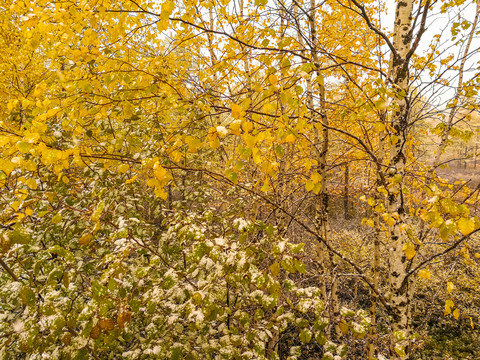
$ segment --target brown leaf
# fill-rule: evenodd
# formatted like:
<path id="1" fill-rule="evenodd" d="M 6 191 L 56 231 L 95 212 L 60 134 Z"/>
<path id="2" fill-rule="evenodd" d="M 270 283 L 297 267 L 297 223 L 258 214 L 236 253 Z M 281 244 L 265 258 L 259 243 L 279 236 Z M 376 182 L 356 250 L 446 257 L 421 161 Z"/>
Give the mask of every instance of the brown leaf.
<path id="1" fill-rule="evenodd" d="M 100 319 L 100 327 L 101 329 L 109 331 L 114 329 L 115 325 L 113 319 Z"/>
<path id="2" fill-rule="evenodd" d="M 100 326 L 98 324 L 93 327 L 90 333 L 90 337 L 95 340 L 96 339 L 100 336 L 101 330 Z"/>
<path id="3" fill-rule="evenodd" d="M 121 327 L 123 328 L 125 325 L 125 323 L 127 323 L 131 321 L 131 312 L 125 309 L 121 309 L 118 314 L 117 319 L 117 324 Z"/>

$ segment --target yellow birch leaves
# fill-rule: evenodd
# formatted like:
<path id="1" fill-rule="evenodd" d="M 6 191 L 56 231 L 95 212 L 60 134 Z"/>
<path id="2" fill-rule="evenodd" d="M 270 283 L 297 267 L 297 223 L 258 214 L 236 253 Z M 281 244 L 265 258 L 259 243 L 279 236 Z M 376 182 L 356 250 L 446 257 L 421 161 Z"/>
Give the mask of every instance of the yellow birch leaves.
<path id="1" fill-rule="evenodd" d="M 416 254 L 415 246 L 412 242 L 408 242 L 404 244 L 402 249 L 406 256 L 408 260 L 411 260 Z"/>
<path id="2" fill-rule="evenodd" d="M 452 282 L 447 282 L 446 289 L 447 287 L 447 292 L 448 294 L 452 292 L 454 290 L 455 286 Z"/>
<path id="3" fill-rule="evenodd" d="M 321 188 L 321 184 L 322 176 L 317 172 L 313 172 L 310 177 L 310 179 L 306 181 L 305 185 L 305 189 L 308 191 L 312 191 L 316 194 L 320 193 Z"/>
<path id="4" fill-rule="evenodd" d="M 458 230 L 459 230 L 461 234 L 465 236 L 469 234 L 475 230 L 475 224 L 471 219 L 467 218 L 460 218 L 457 223 Z"/>
<path id="5" fill-rule="evenodd" d="M 232 116 L 234 119 L 238 119 L 240 118 L 242 109 L 241 106 L 240 106 L 236 104 L 232 104 L 231 107 L 231 112 Z"/>
<path id="6" fill-rule="evenodd" d="M 419 277 L 427 280 L 430 279 L 431 275 L 430 271 L 427 269 L 421 269 L 418 273 L 418 275 Z"/>

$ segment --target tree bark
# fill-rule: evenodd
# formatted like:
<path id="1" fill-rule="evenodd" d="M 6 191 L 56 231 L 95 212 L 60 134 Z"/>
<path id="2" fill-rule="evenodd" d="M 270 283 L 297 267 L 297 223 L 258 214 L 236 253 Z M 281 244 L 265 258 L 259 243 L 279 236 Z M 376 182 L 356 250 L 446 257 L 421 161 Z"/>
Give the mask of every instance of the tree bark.
<path id="1" fill-rule="evenodd" d="M 403 186 L 406 164 L 405 145 L 407 141 L 407 133 L 409 122 L 409 105 L 408 101 L 409 85 L 409 59 L 412 42 L 412 22 L 413 0 L 398 0 L 396 8 L 392 56 L 390 70 L 391 81 L 399 94 L 392 99 L 395 109 L 392 115 L 391 124 L 394 131 L 391 137 L 392 141 L 389 157 L 389 166 L 387 170 L 387 181 L 390 185 L 387 204 L 387 211 L 395 218 L 394 223 L 389 229 L 390 237 L 388 247 L 389 255 L 389 271 L 388 275 L 389 285 L 389 300 L 391 308 L 392 323 L 392 333 L 390 341 L 390 354 L 393 359 L 407 359 L 410 330 L 410 322 L 408 317 L 410 302 L 410 293 L 408 287 L 408 281 L 406 281 L 408 260 L 403 251 L 403 247 L 407 242 L 407 238 L 402 228 L 405 223 L 405 209 L 403 193 Z"/>

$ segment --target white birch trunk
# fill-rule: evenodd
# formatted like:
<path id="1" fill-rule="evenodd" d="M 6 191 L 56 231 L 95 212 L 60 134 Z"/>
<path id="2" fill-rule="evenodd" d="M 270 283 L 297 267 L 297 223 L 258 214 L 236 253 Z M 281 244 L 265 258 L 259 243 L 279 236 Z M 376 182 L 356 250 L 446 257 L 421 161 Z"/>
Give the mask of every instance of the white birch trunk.
<path id="1" fill-rule="evenodd" d="M 389 168 L 387 172 L 387 179 L 392 183 L 397 183 L 389 189 L 389 197 L 387 205 L 387 211 L 396 217 L 395 222 L 390 229 L 390 237 L 388 246 L 390 255 L 389 260 L 389 293 L 392 315 L 391 355 L 393 359 L 405 359 L 409 356 L 402 353 L 408 353 L 408 340 L 410 333 L 410 323 L 408 318 L 410 299 L 408 288 L 408 281 L 406 281 L 408 260 L 402 249 L 408 240 L 402 228 L 404 223 L 405 211 L 402 187 L 405 174 L 406 159 L 405 152 L 405 144 L 407 140 L 407 130 L 409 121 L 408 86 L 409 75 L 408 60 L 408 54 L 410 50 L 412 41 L 412 18 L 413 0 L 399 0 L 397 3 L 394 30 L 393 46 L 396 52 L 392 54 L 390 73 L 392 82 L 400 95 L 393 98 L 396 111 L 392 114 L 391 123 L 398 141 L 392 145 L 389 156 Z M 403 181 L 397 181 L 400 175 Z"/>

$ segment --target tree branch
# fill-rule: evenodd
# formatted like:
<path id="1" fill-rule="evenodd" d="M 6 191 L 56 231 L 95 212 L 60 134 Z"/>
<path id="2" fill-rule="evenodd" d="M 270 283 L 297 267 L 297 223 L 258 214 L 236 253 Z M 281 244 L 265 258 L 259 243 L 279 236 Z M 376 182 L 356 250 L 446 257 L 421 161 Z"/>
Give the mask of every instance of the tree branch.
<path id="1" fill-rule="evenodd" d="M 7 272 L 13 279 L 13 280 L 17 282 L 19 281 L 18 277 L 17 277 L 9 266 L 4 262 L 2 258 L 0 258 L 0 264 Z"/>

